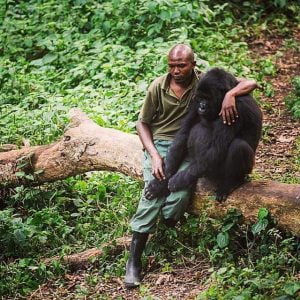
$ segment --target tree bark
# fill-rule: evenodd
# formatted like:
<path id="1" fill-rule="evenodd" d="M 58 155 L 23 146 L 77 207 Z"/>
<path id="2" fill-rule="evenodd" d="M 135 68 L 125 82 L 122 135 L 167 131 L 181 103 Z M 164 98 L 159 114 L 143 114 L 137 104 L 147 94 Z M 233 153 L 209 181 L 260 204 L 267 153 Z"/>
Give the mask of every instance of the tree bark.
<path id="1" fill-rule="evenodd" d="M 36 185 L 66 178 L 74 175 L 97 170 L 117 171 L 137 179 L 142 179 L 142 146 L 137 136 L 113 129 L 100 127 L 87 117 L 84 113 L 77 109 L 72 109 L 70 113 L 71 120 L 70 125 L 60 140 L 52 144 L 43 146 L 25 147 L 19 150 L 14 150 L 6 152 L 0 152 L 0 186 L 5 187 L 12 187 L 20 185 Z M 210 200 L 213 194 L 211 184 L 204 179 L 199 179 L 192 202 L 191 211 L 197 213 L 206 206 L 211 215 L 220 215 L 225 213 L 228 208 L 237 208 L 242 212 L 246 220 L 255 221 L 259 208 L 264 207 L 268 209 L 273 217 L 278 221 L 278 225 L 296 235 L 300 235 L 300 184 L 286 184 L 270 181 L 255 181 L 247 183 L 233 192 L 228 198 L 224 204 L 219 204 L 215 201 Z"/>
<path id="2" fill-rule="evenodd" d="M 105 252 L 106 248 L 109 248 L 109 254 L 114 255 L 121 252 L 125 249 L 129 249 L 131 241 L 131 237 L 124 236 L 114 240 L 111 242 L 105 243 L 99 248 L 94 248 L 88 249 L 82 252 L 69 255 L 62 257 L 57 256 L 45 259 L 43 262 L 47 265 L 55 261 L 60 260 L 65 263 L 69 265 L 71 268 L 75 269 L 83 267 L 94 259 L 102 256 Z"/>

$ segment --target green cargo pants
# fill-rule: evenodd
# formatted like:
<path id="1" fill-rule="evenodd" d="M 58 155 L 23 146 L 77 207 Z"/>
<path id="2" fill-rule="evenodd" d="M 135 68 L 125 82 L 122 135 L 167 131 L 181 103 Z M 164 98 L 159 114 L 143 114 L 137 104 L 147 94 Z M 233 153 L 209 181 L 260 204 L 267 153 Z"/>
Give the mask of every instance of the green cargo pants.
<path id="1" fill-rule="evenodd" d="M 162 197 L 151 200 L 147 200 L 144 196 L 144 192 L 141 198 L 136 213 L 133 217 L 131 224 L 131 230 L 142 233 L 153 233 L 155 230 L 156 222 L 160 213 L 165 220 L 171 218 L 178 221 L 186 210 L 191 194 L 191 190 L 183 190 L 172 193 L 166 197 Z M 147 151 L 144 151 L 144 162 L 143 167 L 145 187 L 147 186 L 148 182 L 153 179 L 152 170 L 151 158 Z M 158 151 L 162 157 L 165 157 L 171 145 L 172 141 L 160 140 L 155 140 L 154 143 Z M 178 170 L 186 169 L 189 164 L 189 160 L 185 159 Z"/>

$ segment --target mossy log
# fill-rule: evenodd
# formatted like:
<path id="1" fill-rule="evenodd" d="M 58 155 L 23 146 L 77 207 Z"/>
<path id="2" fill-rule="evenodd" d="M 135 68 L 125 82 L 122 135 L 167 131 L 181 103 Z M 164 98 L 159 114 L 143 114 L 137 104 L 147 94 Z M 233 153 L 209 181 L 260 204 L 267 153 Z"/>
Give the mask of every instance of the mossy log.
<path id="1" fill-rule="evenodd" d="M 70 113 L 71 122 L 69 127 L 60 140 L 50 145 L 27 147 L 21 149 L 4 152 L 0 152 L 0 186 L 5 187 L 12 187 L 20 185 L 37 185 L 62 179 L 90 171 L 100 170 L 117 171 L 137 179 L 142 179 L 142 146 L 137 136 L 108 128 L 102 128 L 89 119 L 86 114 L 77 109 L 72 109 Z M 212 187 L 205 179 L 199 179 L 192 202 L 191 211 L 195 213 L 208 206 L 208 211 L 213 215 L 223 214 L 229 208 L 238 208 L 246 219 L 251 221 L 256 218 L 259 208 L 264 207 L 268 209 L 273 217 L 277 220 L 279 226 L 291 232 L 296 235 L 300 235 L 300 184 L 285 184 L 272 181 L 254 181 L 247 183 L 233 192 L 223 204 L 219 204 L 211 200 L 213 193 Z"/>

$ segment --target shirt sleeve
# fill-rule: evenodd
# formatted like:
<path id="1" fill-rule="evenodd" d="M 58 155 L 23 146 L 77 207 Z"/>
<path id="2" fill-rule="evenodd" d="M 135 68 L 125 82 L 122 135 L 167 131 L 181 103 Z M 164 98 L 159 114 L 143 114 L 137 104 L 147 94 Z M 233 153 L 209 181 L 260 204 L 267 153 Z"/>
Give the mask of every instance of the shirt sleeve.
<path id="1" fill-rule="evenodd" d="M 138 118 L 141 122 L 145 123 L 150 125 L 155 117 L 157 113 L 157 97 L 155 89 L 155 87 L 151 84 L 148 90 L 143 104 Z"/>

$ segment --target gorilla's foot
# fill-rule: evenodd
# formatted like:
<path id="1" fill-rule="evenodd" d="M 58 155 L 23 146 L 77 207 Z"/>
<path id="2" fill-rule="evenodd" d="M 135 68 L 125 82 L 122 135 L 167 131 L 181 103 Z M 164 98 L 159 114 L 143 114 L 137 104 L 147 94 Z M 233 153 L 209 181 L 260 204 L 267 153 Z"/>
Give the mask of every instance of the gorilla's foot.
<path id="1" fill-rule="evenodd" d="M 221 188 L 217 189 L 216 194 L 216 200 L 220 203 L 225 201 L 229 195 L 231 193 L 236 189 L 245 183 L 249 181 L 247 178 L 242 178 L 244 179 L 237 180 L 235 181 L 233 186 L 225 188 Z"/>
<path id="2" fill-rule="evenodd" d="M 156 179 L 155 179 L 151 181 L 145 189 L 144 193 L 145 197 L 149 200 L 152 200 L 159 197 L 165 197 L 169 195 L 170 193 L 169 189 L 168 188 L 168 181 L 166 180 L 159 181 Z"/>

